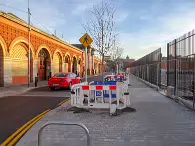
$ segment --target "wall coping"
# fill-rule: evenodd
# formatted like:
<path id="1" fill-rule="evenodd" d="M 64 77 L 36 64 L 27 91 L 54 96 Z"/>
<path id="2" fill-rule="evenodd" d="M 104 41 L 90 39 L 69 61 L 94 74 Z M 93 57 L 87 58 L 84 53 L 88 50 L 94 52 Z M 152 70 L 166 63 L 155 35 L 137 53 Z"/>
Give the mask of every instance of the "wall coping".
<path id="1" fill-rule="evenodd" d="M 68 46 L 74 49 L 75 49 L 80 52 L 85 52 L 81 50 L 76 47 L 75 47 L 60 39 L 56 37 L 41 30 L 31 25 L 30 26 L 31 30 L 35 31 L 36 32 L 52 39 L 63 44 L 64 45 Z M 23 20 L 16 16 L 12 14 L 8 14 L 0 10 L 0 16 L 1 16 L 16 23 L 21 25 L 27 28 L 28 28 L 28 24 Z"/>

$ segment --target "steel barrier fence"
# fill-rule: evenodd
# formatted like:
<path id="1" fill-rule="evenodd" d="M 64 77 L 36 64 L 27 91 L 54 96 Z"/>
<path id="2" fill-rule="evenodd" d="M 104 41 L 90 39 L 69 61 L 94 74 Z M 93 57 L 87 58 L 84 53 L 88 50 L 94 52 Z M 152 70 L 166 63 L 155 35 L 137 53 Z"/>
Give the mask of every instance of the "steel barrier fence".
<path id="1" fill-rule="evenodd" d="M 171 63 L 167 61 L 167 72 L 168 70 L 167 77 L 167 85 L 169 86 L 173 86 L 177 92 L 177 96 L 190 100 L 194 100 L 194 93 L 195 67 L 195 48 L 194 44 L 195 40 L 194 34 L 195 36 L 195 31 L 193 30 L 191 31 L 176 39 L 175 39 L 167 44 L 167 59 L 170 60 L 176 60 Z M 194 101 L 193 103 L 193 108 L 194 106 Z"/>
<path id="2" fill-rule="evenodd" d="M 160 48 L 156 50 L 132 63 L 131 67 L 130 72 L 136 76 L 152 84 L 159 86 L 161 85 L 161 63 L 160 65 L 161 59 L 161 48 Z"/>
<path id="3" fill-rule="evenodd" d="M 172 86 L 175 90 L 174 89 L 174 94 L 179 97 L 190 100 L 193 100 L 193 108 L 195 105 L 195 94 L 194 90 L 195 75 L 195 39 L 194 34 L 195 36 L 195 31 L 193 30 L 174 40 L 167 44 L 167 57 L 166 59 L 162 61 L 161 50 L 162 49 L 158 49 L 134 62 L 128 70 L 132 74 L 144 80 L 161 88 L 161 89 L 165 89 L 169 86 Z"/>

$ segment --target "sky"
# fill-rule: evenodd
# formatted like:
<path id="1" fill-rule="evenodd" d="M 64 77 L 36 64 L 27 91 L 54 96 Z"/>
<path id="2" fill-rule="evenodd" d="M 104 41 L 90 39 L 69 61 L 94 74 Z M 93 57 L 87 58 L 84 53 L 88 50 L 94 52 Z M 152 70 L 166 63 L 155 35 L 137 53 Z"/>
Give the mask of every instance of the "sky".
<path id="1" fill-rule="evenodd" d="M 124 50 L 123 57 L 129 56 L 129 57 L 134 59 L 138 59 L 155 50 L 162 47 L 162 53 L 164 57 L 166 54 L 166 43 L 171 41 L 194 29 L 195 27 L 195 0 L 103 0 L 104 1 L 109 1 L 114 7 L 116 11 L 115 15 L 116 21 L 116 29 L 119 34 L 119 41 L 120 45 Z M 55 30 L 58 37 L 67 42 L 72 44 L 79 43 L 79 38 L 86 32 L 81 24 L 86 23 L 86 19 L 89 19 L 90 15 L 90 11 L 93 7 L 93 5 L 97 5 L 101 4 L 102 0 L 35 0 L 30 0 L 30 10 L 32 15 L 31 19 L 31 23 L 35 26 L 51 34 L 52 33 L 54 34 Z M 16 10 L 17 9 L 24 11 L 27 11 L 28 1 L 26 0 L 0 0 L 0 10 L 6 12 L 10 12 L 23 19 L 26 21 L 28 20 L 27 13 Z M 5 5 L 10 6 L 10 7 L 3 6 Z"/>

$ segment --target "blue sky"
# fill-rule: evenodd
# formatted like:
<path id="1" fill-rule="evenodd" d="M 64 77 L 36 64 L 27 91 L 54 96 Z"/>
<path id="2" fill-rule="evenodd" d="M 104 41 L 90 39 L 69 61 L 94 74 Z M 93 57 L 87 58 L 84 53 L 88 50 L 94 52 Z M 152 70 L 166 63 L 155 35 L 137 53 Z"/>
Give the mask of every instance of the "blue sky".
<path id="1" fill-rule="evenodd" d="M 182 35 L 195 28 L 195 0 L 112 0 L 111 2 L 114 6 L 116 10 L 117 30 L 119 34 L 119 39 L 120 45 L 124 48 L 124 52 L 123 56 L 129 55 L 130 57 L 137 59 L 158 48 L 161 47 L 164 55 L 167 53 L 165 49 L 166 43 Z M 89 9 L 91 9 L 94 4 L 101 4 L 101 0 L 30 0 L 30 7 L 33 18 L 32 19 L 32 24 L 36 26 L 49 33 L 54 33 L 55 29 L 59 38 L 63 32 L 64 40 L 69 43 L 79 43 L 79 38 L 85 33 L 83 28 L 81 24 L 86 22 L 86 18 L 89 18 Z M 27 0 L 0 0 L 0 4 L 5 4 L 10 6 L 16 8 L 27 11 Z M 27 14 L 4 6 L 0 5 L 0 9 L 6 12 L 11 12 L 23 19 L 27 21 Z M 39 23 L 36 21 L 37 19 Z"/>

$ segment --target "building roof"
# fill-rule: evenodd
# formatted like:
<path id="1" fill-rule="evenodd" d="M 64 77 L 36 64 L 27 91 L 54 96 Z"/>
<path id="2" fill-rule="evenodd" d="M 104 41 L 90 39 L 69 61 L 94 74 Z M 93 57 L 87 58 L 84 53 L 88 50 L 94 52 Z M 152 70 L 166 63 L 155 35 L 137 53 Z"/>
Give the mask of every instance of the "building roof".
<path id="1" fill-rule="evenodd" d="M 35 31 L 41 34 L 54 40 L 61 43 L 74 49 L 78 51 L 80 51 L 81 50 L 82 52 L 84 51 L 74 46 L 70 44 L 69 44 L 63 40 L 59 39 L 59 38 L 52 34 L 49 34 L 40 29 L 37 29 L 39 28 L 32 26 L 34 25 L 30 25 L 31 30 Z M 0 16 L 12 21 L 21 25 L 25 27 L 28 27 L 28 23 L 23 20 L 15 15 L 11 13 L 7 13 L 0 10 Z"/>
<path id="2" fill-rule="evenodd" d="M 81 44 L 70 44 L 82 50 L 84 50 L 86 48 Z"/>

